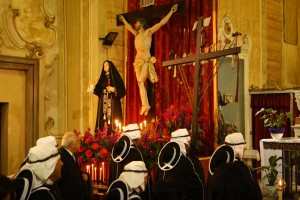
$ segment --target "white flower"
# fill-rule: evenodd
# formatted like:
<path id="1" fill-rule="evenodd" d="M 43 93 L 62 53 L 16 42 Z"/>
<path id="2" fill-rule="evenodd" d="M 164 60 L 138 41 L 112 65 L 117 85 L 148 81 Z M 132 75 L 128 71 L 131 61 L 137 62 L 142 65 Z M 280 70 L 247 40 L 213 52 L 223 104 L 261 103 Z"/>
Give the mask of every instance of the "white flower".
<path id="1" fill-rule="evenodd" d="M 260 108 L 262 109 L 260 110 L 257 112 L 256 112 L 255 116 L 259 114 L 260 113 L 264 112 L 265 109 L 264 108 Z"/>

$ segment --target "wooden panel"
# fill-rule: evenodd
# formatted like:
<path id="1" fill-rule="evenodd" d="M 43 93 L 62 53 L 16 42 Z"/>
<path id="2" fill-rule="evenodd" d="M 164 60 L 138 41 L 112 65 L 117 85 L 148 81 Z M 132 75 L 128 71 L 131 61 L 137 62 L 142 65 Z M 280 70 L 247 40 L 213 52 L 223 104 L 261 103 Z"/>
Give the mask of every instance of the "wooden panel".
<path id="1" fill-rule="evenodd" d="M 297 0 L 284 0 L 284 39 L 286 43 L 290 44 L 297 45 L 298 41 L 298 29 L 297 10 Z"/>
<path id="2" fill-rule="evenodd" d="M 282 4 L 280 0 L 266 0 L 266 37 L 267 63 L 266 61 L 268 75 L 266 78 L 275 82 L 279 84 L 277 85 L 282 85 L 282 78 L 281 74 L 282 70 L 282 18 Z M 276 73 L 276 75 L 273 74 Z"/>

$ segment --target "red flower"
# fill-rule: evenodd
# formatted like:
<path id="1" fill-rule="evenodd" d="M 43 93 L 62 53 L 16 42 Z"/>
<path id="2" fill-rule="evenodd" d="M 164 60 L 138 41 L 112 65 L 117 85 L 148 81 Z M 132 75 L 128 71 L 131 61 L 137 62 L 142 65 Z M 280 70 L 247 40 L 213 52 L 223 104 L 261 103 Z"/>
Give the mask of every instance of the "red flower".
<path id="1" fill-rule="evenodd" d="M 100 147 L 101 146 L 97 143 L 93 143 L 91 147 L 92 147 L 93 150 L 98 150 Z"/>
<path id="2" fill-rule="evenodd" d="M 187 114 L 185 115 L 192 114 L 192 111 L 190 107 L 185 107 L 184 109 L 184 113 Z"/>
<path id="3" fill-rule="evenodd" d="M 97 164 L 97 160 L 94 156 L 92 159 L 91 157 L 91 162 L 95 164 L 96 162 Z"/>
<path id="4" fill-rule="evenodd" d="M 77 159 L 78 164 L 79 163 L 82 163 L 83 161 L 83 157 L 81 156 L 80 155 Z"/>
<path id="5" fill-rule="evenodd" d="M 177 121 L 178 119 L 178 114 L 175 114 L 172 118 L 173 121 Z"/>
<path id="6" fill-rule="evenodd" d="M 192 120 L 192 115 L 191 117 L 190 115 L 186 117 L 184 121 L 186 122 L 184 123 L 190 123 Z"/>
<path id="7" fill-rule="evenodd" d="M 101 158 L 104 158 L 108 153 L 108 152 L 107 148 L 103 147 L 100 151 L 100 153 L 99 153 Z"/>
<path id="8" fill-rule="evenodd" d="M 85 140 L 85 144 L 88 144 L 93 141 L 92 140 L 91 138 L 86 138 Z"/>
<path id="9" fill-rule="evenodd" d="M 82 153 L 84 150 L 80 147 L 77 152 L 80 153 Z"/>
<path id="10" fill-rule="evenodd" d="M 87 149 L 85 153 L 86 157 L 90 158 L 93 154 L 91 150 L 88 149 L 88 151 Z"/>

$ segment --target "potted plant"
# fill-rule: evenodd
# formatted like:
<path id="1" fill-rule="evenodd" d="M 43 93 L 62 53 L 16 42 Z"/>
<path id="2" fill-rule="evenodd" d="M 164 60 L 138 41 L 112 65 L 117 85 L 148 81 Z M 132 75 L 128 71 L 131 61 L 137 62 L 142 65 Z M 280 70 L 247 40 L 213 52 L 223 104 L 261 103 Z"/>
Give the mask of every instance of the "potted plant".
<path id="1" fill-rule="evenodd" d="M 277 157 L 277 155 L 272 155 L 274 156 L 270 156 L 268 160 L 269 164 L 265 166 L 261 166 L 253 169 L 259 172 L 264 172 L 264 174 L 261 180 L 268 179 L 267 190 L 268 196 L 271 197 L 276 197 L 277 193 L 277 189 L 275 186 L 278 174 L 278 167 L 282 166 L 287 167 L 290 169 L 290 165 L 286 164 L 278 164 L 278 161 L 282 159 L 282 157 Z"/>
<path id="2" fill-rule="evenodd" d="M 271 134 L 272 138 L 276 139 L 280 139 L 282 137 L 285 130 L 284 126 L 286 123 L 288 119 L 292 120 L 292 115 L 290 112 L 280 113 L 279 114 L 276 112 L 278 111 L 271 108 L 266 108 L 268 109 L 263 108 L 254 115 L 257 115 L 263 112 L 263 116 L 259 118 L 264 120 L 264 127 L 269 127 L 269 130 Z"/>

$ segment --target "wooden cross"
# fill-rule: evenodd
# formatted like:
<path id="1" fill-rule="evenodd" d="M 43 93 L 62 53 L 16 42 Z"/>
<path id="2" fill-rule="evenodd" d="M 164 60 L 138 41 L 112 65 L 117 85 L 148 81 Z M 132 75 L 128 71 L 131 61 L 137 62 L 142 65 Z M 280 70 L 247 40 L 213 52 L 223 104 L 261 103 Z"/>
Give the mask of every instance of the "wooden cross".
<path id="1" fill-rule="evenodd" d="M 142 18 L 146 20 L 150 24 L 154 19 L 166 16 L 169 12 L 174 4 L 178 4 L 178 8 L 177 13 L 184 13 L 185 11 L 185 2 L 183 1 L 178 1 L 180 2 L 176 2 L 159 6 L 150 6 L 142 9 L 142 10 L 126 13 L 121 14 L 127 21 L 127 22 L 131 24 L 135 22 L 138 18 Z M 120 21 L 118 15 L 116 16 L 117 22 L 117 26 L 125 25 L 124 24 L 124 23 Z"/>
<path id="2" fill-rule="evenodd" d="M 196 54 L 193 56 L 186 57 L 167 61 L 163 61 L 162 66 L 169 66 L 188 63 L 192 63 L 195 62 L 194 84 L 194 90 L 193 92 L 194 94 L 192 112 L 192 127 L 191 148 L 191 153 L 195 154 L 196 152 L 197 121 L 198 117 L 197 115 L 198 109 L 198 97 L 199 89 L 198 91 L 199 86 L 200 66 L 200 61 L 216 58 L 223 56 L 234 54 L 237 54 L 241 52 L 241 48 L 239 47 L 231 48 L 229 49 L 212 52 L 202 54 L 200 51 L 202 42 L 201 39 L 201 33 L 203 25 L 203 21 L 204 17 L 199 17 L 197 28 L 196 50 Z"/>

